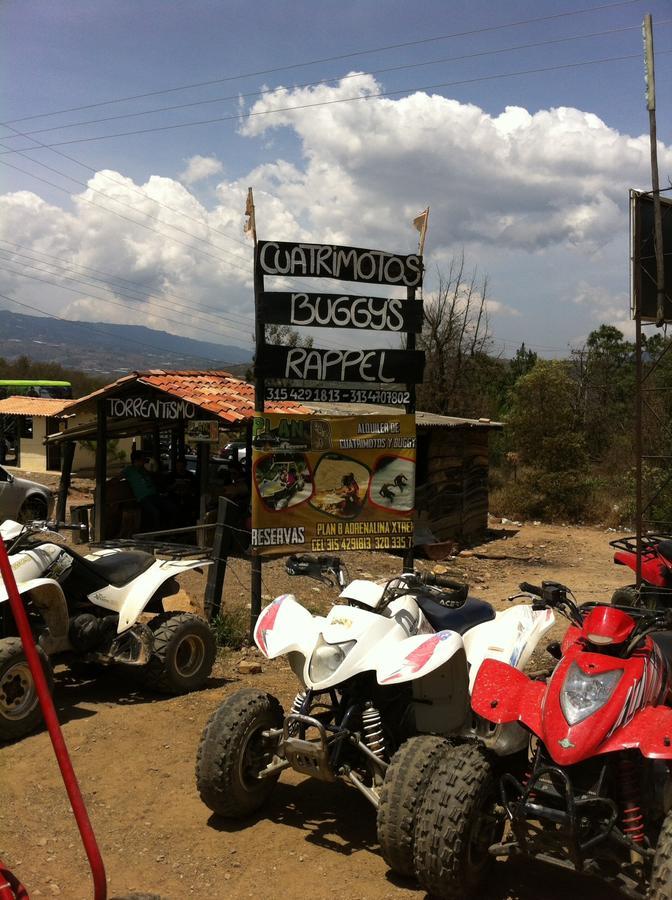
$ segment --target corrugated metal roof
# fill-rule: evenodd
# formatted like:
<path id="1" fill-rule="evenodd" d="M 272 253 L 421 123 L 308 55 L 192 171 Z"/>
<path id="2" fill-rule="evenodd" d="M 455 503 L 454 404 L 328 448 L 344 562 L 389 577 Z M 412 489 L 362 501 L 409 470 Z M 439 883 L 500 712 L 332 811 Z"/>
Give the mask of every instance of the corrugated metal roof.
<path id="1" fill-rule="evenodd" d="M 34 417 L 61 417 L 73 401 L 60 399 L 40 398 L 25 396 L 12 396 L 0 401 L 0 415 L 22 415 Z"/>
<path id="2" fill-rule="evenodd" d="M 390 415 L 403 413 L 403 407 L 350 403 L 320 403 L 306 402 L 305 406 L 315 413 L 323 415 L 349 415 L 354 416 L 380 414 Z M 503 423 L 486 419 L 473 419 L 461 417 L 446 416 L 420 411 L 416 411 L 416 424 L 428 426 L 455 427 L 464 426 L 474 428 L 503 428 Z"/>
<path id="3" fill-rule="evenodd" d="M 114 394 L 122 387 L 136 382 L 156 389 L 196 405 L 229 423 L 240 422 L 254 415 L 254 385 L 223 371 L 175 371 L 152 370 L 144 372 L 134 372 L 103 388 L 73 402 L 71 412 L 76 412 L 92 400 Z M 265 404 L 266 412 L 310 413 L 310 409 L 300 404 L 288 402 L 278 402 Z"/>

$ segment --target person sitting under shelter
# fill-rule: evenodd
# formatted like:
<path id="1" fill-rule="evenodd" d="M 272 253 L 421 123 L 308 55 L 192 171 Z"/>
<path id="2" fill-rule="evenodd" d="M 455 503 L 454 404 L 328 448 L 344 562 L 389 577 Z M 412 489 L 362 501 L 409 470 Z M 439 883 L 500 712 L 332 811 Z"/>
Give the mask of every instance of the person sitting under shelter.
<path id="1" fill-rule="evenodd" d="M 123 471 L 123 475 L 126 479 L 131 490 L 142 511 L 142 529 L 149 531 L 158 531 L 162 529 L 169 529 L 174 525 L 175 507 L 168 499 L 159 494 L 154 479 L 145 467 L 146 456 L 142 450 L 134 450 L 131 454 L 131 463 Z"/>

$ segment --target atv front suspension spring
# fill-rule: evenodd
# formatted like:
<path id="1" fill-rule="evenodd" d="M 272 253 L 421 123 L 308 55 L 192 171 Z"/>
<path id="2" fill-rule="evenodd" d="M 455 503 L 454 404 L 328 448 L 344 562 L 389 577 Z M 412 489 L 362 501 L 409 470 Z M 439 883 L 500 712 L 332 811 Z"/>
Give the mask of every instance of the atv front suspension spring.
<path id="1" fill-rule="evenodd" d="M 366 745 L 378 758 L 384 759 L 386 755 L 386 748 L 380 712 L 369 701 L 362 713 L 363 734 Z"/>
<path id="2" fill-rule="evenodd" d="M 622 809 L 622 825 L 623 833 L 635 843 L 640 844 L 644 842 L 645 834 L 645 827 L 640 802 L 640 792 L 638 768 L 632 756 L 623 752 L 618 759 L 618 772 L 619 790 Z"/>
<path id="3" fill-rule="evenodd" d="M 303 707 L 307 696 L 305 691 L 299 691 L 296 695 L 293 701 L 290 713 L 290 715 L 300 715 L 304 713 Z M 299 729 L 298 723 L 294 722 L 289 725 L 289 734 L 293 736 L 297 734 Z"/>

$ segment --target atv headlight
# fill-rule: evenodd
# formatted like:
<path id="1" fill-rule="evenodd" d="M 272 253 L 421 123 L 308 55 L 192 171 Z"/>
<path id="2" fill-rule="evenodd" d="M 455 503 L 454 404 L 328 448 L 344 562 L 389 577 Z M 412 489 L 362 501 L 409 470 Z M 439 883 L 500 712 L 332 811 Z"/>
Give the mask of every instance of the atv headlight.
<path id="1" fill-rule="evenodd" d="M 623 669 L 618 669 L 599 673 L 594 675 L 583 672 L 575 662 L 570 667 L 560 693 L 560 704 L 566 720 L 571 727 L 587 718 L 605 705 L 612 695 L 623 673 Z"/>
<path id="2" fill-rule="evenodd" d="M 312 682 L 319 682 L 328 678 L 337 670 L 356 643 L 355 640 L 336 644 L 329 644 L 321 636 L 311 656 L 309 667 L 309 676 Z"/>

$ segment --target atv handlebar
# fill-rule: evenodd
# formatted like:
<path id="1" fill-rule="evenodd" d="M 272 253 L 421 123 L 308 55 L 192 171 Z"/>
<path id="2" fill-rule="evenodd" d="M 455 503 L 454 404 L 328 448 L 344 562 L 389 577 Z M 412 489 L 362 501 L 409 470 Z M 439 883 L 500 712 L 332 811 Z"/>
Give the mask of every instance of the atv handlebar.
<path id="1" fill-rule="evenodd" d="M 463 591 L 468 587 L 462 582 L 456 581 L 441 575 L 439 575 L 432 573 L 427 573 L 418 575 L 420 581 L 426 586 L 444 588 L 457 591 Z"/>
<path id="2" fill-rule="evenodd" d="M 519 589 L 524 593 L 532 594 L 539 597 L 543 597 L 543 591 L 542 587 L 526 582 L 521 582 L 519 585 Z"/>

